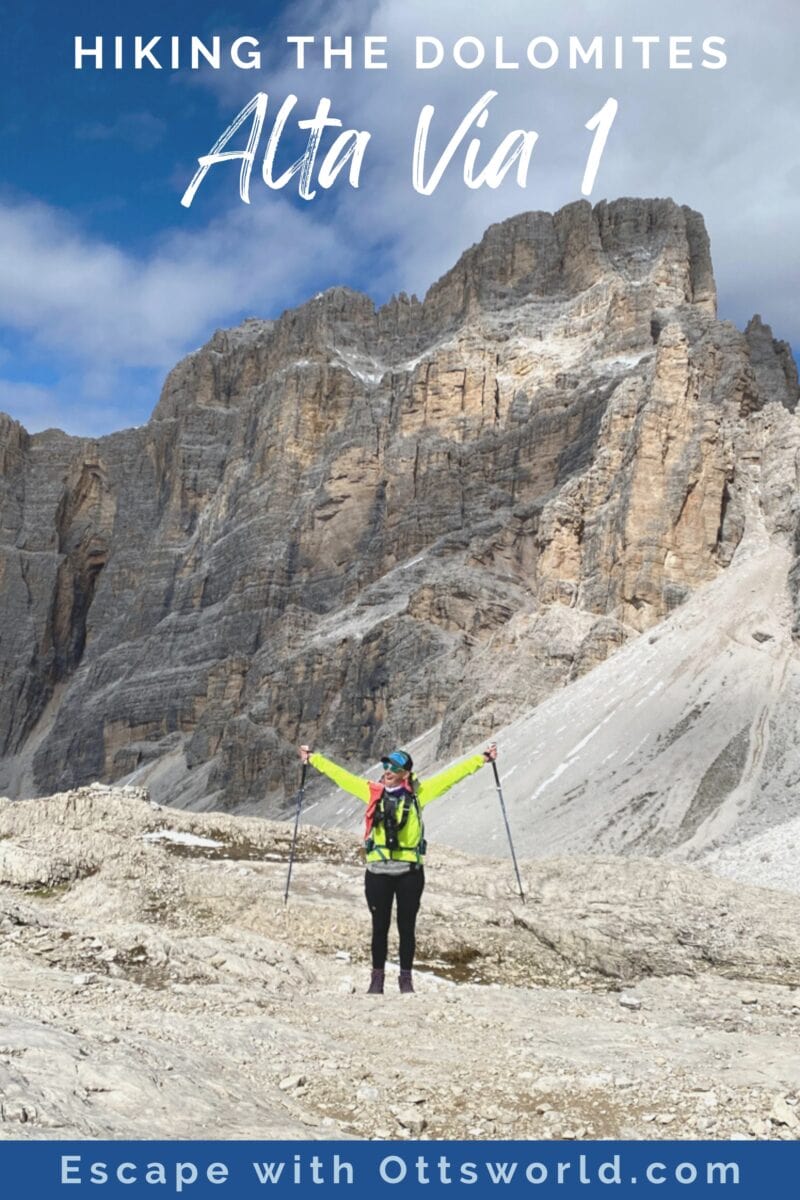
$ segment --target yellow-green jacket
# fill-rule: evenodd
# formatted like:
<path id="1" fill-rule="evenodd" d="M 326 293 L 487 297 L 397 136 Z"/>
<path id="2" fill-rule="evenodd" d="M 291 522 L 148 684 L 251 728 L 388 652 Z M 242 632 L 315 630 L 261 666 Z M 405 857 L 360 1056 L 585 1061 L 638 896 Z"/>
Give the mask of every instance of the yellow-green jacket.
<path id="1" fill-rule="evenodd" d="M 424 860 L 424 834 L 421 820 L 415 804 L 410 800 L 402 802 L 411 806 L 407 818 L 398 831 L 398 848 L 391 851 L 386 848 L 384 827 L 379 821 L 371 831 L 372 848 L 368 849 L 366 855 L 367 862 L 393 860 L 397 861 L 420 862 Z M 486 760 L 482 753 L 468 757 L 424 781 L 414 778 L 417 801 L 420 809 L 484 765 Z M 371 797 L 370 780 L 354 775 L 319 753 L 312 753 L 309 757 L 310 764 L 328 777 L 342 789 L 368 804 Z M 398 814 L 398 820 L 402 819 L 402 808 Z"/>

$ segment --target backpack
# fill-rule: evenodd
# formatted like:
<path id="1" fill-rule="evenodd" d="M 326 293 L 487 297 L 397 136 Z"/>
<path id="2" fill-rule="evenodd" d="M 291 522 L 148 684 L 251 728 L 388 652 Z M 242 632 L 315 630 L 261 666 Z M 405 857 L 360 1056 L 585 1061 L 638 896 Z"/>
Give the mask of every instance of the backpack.
<path id="1" fill-rule="evenodd" d="M 382 858 L 387 857 L 381 852 L 385 849 L 390 852 L 399 849 L 416 852 L 418 863 L 427 849 L 420 806 L 414 789 L 407 793 L 399 820 L 397 813 L 400 797 L 389 795 L 381 782 L 369 781 L 370 797 L 366 813 L 365 832 L 365 849 L 367 853 L 377 849 Z M 420 825 L 420 842 L 415 846 L 399 846 L 399 832 L 405 825 L 413 806 Z M 380 845 L 376 843 L 372 833 L 374 826 L 379 823 L 383 824 L 385 833 L 385 843 Z"/>

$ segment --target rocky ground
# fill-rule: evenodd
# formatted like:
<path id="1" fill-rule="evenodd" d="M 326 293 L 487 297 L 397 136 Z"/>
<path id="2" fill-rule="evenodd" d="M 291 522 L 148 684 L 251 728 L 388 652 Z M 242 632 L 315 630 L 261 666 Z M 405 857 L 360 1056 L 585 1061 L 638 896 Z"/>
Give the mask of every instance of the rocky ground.
<path id="1" fill-rule="evenodd" d="M 800 897 L 726 880 L 694 868 L 638 859 L 564 859 L 523 863 L 526 904 L 515 895 L 509 864 L 433 847 L 420 922 L 417 995 L 400 998 L 392 970 L 386 997 L 366 997 L 368 924 L 357 845 L 350 834 L 303 828 L 289 902 L 283 906 L 290 827 L 253 818 L 174 811 L 152 804 L 143 790 L 92 787 L 48 798 L 0 803 L 0 1137 L 60 1137 L 709 1138 L 796 1138 L 800 1127 Z"/>

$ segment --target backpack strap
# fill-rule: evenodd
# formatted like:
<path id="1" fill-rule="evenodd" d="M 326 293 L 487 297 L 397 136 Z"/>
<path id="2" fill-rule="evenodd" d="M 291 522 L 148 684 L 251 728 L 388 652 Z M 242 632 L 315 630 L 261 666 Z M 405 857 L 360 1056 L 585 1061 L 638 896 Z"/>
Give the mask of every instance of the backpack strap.
<path id="1" fill-rule="evenodd" d="M 370 796 L 366 811 L 364 841 L 367 852 L 377 851 L 383 861 L 389 861 L 391 856 L 383 853 L 383 848 L 375 843 L 372 837 L 372 831 L 375 823 L 377 811 L 384 794 L 384 786 L 381 782 L 373 781 L 368 781 Z M 417 815 L 420 832 L 420 839 L 415 847 L 406 847 L 407 850 L 413 850 L 418 865 L 426 851 L 426 841 L 424 835 L 424 827 L 420 804 L 413 783 L 406 804 L 408 810 L 412 804 Z"/>
<path id="2" fill-rule="evenodd" d="M 375 820 L 376 810 L 382 798 L 384 790 L 383 784 L 379 782 L 368 781 L 370 796 L 367 807 L 365 822 L 365 840 L 370 837 Z"/>
<path id="3" fill-rule="evenodd" d="M 426 851 L 427 847 L 425 836 L 424 825 L 421 808 L 412 777 L 411 796 L 411 803 L 415 807 L 420 832 L 418 844 L 413 849 L 416 855 L 417 864 L 419 864 Z"/>

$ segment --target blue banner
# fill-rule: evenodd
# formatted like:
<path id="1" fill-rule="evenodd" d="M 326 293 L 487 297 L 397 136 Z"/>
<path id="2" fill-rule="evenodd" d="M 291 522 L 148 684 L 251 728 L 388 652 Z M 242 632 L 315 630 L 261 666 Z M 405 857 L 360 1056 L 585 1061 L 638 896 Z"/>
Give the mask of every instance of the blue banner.
<path id="1" fill-rule="evenodd" d="M 781 1200 L 800 1196 L 800 1142 L 629 1142 L 488 1141 L 484 1142 L 232 1141 L 0 1141 L 0 1197 L 63 1200 L 178 1196 L 238 1200 L 273 1196 L 316 1197 L 556 1195 L 563 1198 L 592 1195 L 673 1197 L 706 1194 L 734 1196 L 739 1200 Z"/>

